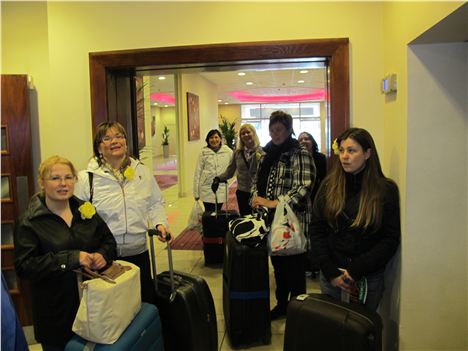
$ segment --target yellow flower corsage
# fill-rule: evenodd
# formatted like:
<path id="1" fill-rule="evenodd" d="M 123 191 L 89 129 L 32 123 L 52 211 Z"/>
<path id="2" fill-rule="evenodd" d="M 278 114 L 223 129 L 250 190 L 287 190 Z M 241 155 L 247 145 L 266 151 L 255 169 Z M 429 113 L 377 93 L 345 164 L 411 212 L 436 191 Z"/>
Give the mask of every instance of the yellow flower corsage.
<path id="1" fill-rule="evenodd" d="M 130 166 L 128 166 L 125 170 L 123 174 L 126 179 L 128 180 L 132 180 L 135 176 L 135 170 Z"/>
<path id="2" fill-rule="evenodd" d="M 260 152 L 256 152 L 255 155 L 257 161 L 259 161 L 262 155 Z"/>
<path id="3" fill-rule="evenodd" d="M 336 138 L 335 138 L 332 144 L 332 148 L 335 155 L 339 155 L 340 151 L 339 153 L 339 148 L 338 143 Z"/>
<path id="4" fill-rule="evenodd" d="M 87 201 L 83 203 L 78 209 L 81 214 L 81 218 L 84 219 L 90 219 L 96 214 L 96 210 L 94 206 L 88 201 Z"/>

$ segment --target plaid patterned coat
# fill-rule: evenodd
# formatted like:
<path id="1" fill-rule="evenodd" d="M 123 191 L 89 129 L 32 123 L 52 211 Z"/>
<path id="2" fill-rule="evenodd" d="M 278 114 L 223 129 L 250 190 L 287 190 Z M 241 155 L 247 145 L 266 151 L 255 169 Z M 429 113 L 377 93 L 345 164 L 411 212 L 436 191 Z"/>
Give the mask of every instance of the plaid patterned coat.
<path id="1" fill-rule="evenodd" d="M 312 157 L 305 147 L 301 147 L 293 148 L 288 151 L 281 154 L 278 161 L 270 170 L 267 181 L 266 198 L 270 200 L 284 200 L 290 205 L 301 223 L 305 235 L 309 238 L 309 226 L 312 216 L 312 202 L 311 193 L 316 175 L 316 169 Z M 252 198 L 257 196 L 257 177 L 258 171 L 253 183 L 252 194 Z M 262 166 L 265 156 L 262 156 L 259 162 L 259 168 Z"/>

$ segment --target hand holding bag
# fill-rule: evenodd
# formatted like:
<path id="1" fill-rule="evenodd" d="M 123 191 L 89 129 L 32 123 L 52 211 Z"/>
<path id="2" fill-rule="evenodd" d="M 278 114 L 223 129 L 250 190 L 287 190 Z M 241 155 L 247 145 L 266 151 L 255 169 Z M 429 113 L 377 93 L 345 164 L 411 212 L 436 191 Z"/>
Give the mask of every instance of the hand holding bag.
<path id="1" fill-rule="evenodd" d="M 118 340 L 118 339 L 132 321 L 141 308 L 140 277 L 140 271 L 139 267 L 129 262 L 117 260 L 107 269 L 101 273 L 105 278 L 99 276 L 81 283 L 82 295 L 80 305 L 78 309 L 72 329 L 75 333 L 85 339 L 96 343 L 105 344 L 111 344 Z M 87 269 L 82 275 L 89 276 L 96 276 L 96 272 L 91 272 Z"/>
<path id="2" fill-rule="evenodd" d="M 271 227 L 268 242 L 270 255 L 275 256 L 283 256 L 300 254 L 306 252 L 307 242 L 299 221 L 297 217 L 287 202 L 282 200 L 278 203 Z"/>

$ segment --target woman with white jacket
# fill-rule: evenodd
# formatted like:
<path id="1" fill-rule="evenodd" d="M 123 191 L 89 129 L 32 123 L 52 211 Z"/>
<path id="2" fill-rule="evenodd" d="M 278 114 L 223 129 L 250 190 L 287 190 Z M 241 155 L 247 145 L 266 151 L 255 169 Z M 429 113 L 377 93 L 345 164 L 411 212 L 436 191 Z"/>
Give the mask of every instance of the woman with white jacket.
<path id="1" fill-rule="evenodd" d="M 118 258 L 136 264 L 140 269 L 142 302 L 155 303 L 155 292 L 151 276 L 150 261 L 147 247 L 146 234 L 148 229 L 156 227 L 162 234 L 161 241 L 163 241 L 168 231 L 168 225 L 164 207 L 164 201 L 161 191 L 149 169 L 138 160 L 128 156 L 126 132 L 122 125 L 117 122 L 104 122 L 98 126 L 93 143 L 94 156 L 90 161 L 87 168 L 79 173 L 78 182 L 75 187 L 75 195 L 82 200 L 91 202 L 110 229 L 117 243 L 117 252 Z"/>
<path id="2" fill-rule="evenodd" d="M 215 211 L 215 203 L 217 197 L 218 207 L 218 211 L 225 201 L 226 183 L 221 183 L 215 195 L 211 187 L 214 178 L 225 171 L 232 157 L 233 151 L 227 146 L 222 144 L 222 136 L 219 130 L 214 129 L 209 131 L 206 137 L 207 146 L 203 147 L 199 156 L 194 175 L 193 194 L 196 201 L 201 199 L 205 207 L 205 211 Z"/>

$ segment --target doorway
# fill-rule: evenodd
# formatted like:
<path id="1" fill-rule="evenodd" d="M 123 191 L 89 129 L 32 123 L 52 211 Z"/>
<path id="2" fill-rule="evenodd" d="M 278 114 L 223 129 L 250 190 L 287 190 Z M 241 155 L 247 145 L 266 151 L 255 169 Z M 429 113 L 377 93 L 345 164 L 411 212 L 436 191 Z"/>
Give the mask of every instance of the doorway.
<path id="1" fill-rule="evenodd" d="M 137 123 L 135 100 L 134 78 L 138 70 L 156 71 L 164 73 L 182 69 L 187 71 L 208 67 L 242 66 L 255 64 L 300 63 L 315 57 L 325 57 L 329 63 L 329 89 L 328 96 L 330 112 L 326 125 L 325 145 L 327 145 L 325 152 L 329 154 L 329 146 L 332 140 L 349 126 L 349 50 L 347 37 L 337 39 L 301 40 L 291 41 L 221 44 L 175 47 L 90 53 L 90 65 L 92 122 L 94 130 L 99 123 L 110 120 L 118 120 L 134 135 L 129 138 L 130 149 L 137 155 L 138 146 Z M 185 178 L 184 161 L 185 157 L 181 135 L 187 135 L 187 126 L 184 118 L 177 118 L 182 123 L 176 127 L 180 146 L 178 155 L 179 165 L 178 170 L 181 195 L 185 193 L 184 184 L 188 183 Z"/>

